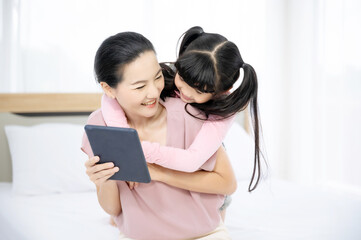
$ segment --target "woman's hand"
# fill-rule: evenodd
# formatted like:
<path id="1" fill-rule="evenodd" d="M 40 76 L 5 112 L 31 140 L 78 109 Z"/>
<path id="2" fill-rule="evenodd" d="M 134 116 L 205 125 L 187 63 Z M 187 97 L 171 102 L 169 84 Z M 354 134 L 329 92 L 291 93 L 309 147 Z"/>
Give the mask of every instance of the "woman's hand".
<path id="1" fill-rule="evenodd" d="M 96 156 L 89 158 L 89 160 L 85 162 L 86 172 L 92 182 L 98 187 L 108 181 L 109 178 L 119 171 L 119 167 L 114 167 L 114 164 L 111 162 L 100 164 L 95 164 L 101 159 L 97 156 Z"/>

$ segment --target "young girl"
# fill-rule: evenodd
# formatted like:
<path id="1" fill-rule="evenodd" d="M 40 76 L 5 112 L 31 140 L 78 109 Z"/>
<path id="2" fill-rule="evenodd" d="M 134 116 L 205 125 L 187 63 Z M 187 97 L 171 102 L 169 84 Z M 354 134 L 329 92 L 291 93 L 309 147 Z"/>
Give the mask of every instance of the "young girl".
<path id="1" fill-rule="evenodd" d="M 195 172 L 217 151 L 233 121 L 236 113 L 242 111 L 251 103 L 251 114 L 255 138 L 255 145 L 254 168 L 248 191 L 252 191 L 257 187 L 260 177 L 260 168 L 259 131 L 257 97 L 257 78 L 253 67 L 243 61 L 236 45 L 219 34 L 205 33 L 201 27 L 193 27 L 185 33 L 180 46 L 179 57 L 175 63 L 176 72 L 163 64 L 163 73 L 169 85 L 163 92 L 163 96 L 180 97 L 186 104 L 185 108 L 188 113 L 197 118 L 203 118 L 188 111 L 188 104 L 202 111 L 206 117 L 201 130 L 190 147 L 187 150 L 162 146 L 160 144 L 142 141 L 142 146 L 147 162 L 157 164 L 170 169 L 187 172 Z M 101 107 L 104 119 L 108 126 L 123 127 L 128 127 L 127 120 L 117 101 L 104 95 Z M 229 91 L 239 78 L 241 67 L 245 73 L 241 85 L 231 93 Z M 139 83 L 135 88 L 142 89 L 145 84 Z M 257 180 L 252 188 L 254 178 L 257 170 Z M 155 103 L 150 102 L 150 106 Z"/>
<path id="2" fill-rule="evenodd" d="M 88 139 L 84 134 L 82 150 L 89 156 L 89 160 L 85 163 L 87 174 L 97 187 L 98 200 L 102 208 L 109 214 L 113 216 L 118 227 L 126 237 L 134 239 L 231 239 L 221 220 L 219 209 L 224 201 L 224 194 L 231 194 L 235 191 L 236 183 L 233 171 L 223 147 L 218 148 L 216 155 L 208 160 L 201 168 L 205 170 L 192 173 L 178 172 L 175 182 L 162 183 L 164 179 L 150 168 L 152 181 L 147 184 L 141 184 L 136 188 L 132 189 L 123 181 L 108 180 L 119 169 L 111 163 L 96 164 L 100 158 L 93 155 Z M 202 121 L 187 114 L 184 109 L 185 103 L 176 98 L 167 98 L 161 101 L 160 96 L 165 84 L 161 68 L 157 61 L 154 49 L 149 40 L 139 34 L 130 32 L 123 32 L 110 37 L 103 42 L 97 52 L 94 66 L 96 77 L 102 88 L 107 96 L 115 99 L 125 112 L 130 127 L 135 128 L 141 139 L 176 148 L 188 148 L 198 133 L 202 125 Z M 107 126 L 100 108 L 89 116 L 87 124 Z M 197 114 L 196 109 L 190 108 L 191 113 Z M 144 84 L 143 88 L 138 89 L 138 84 Z"/>

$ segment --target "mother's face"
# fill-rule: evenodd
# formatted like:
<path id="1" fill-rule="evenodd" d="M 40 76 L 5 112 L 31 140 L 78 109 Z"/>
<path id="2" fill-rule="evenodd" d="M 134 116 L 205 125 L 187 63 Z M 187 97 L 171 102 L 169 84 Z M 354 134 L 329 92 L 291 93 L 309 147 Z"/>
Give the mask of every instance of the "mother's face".
<path id="1" fill-rule="evenodd" d="M 123 79 L 121 83 L 119 83 L 115 89 L 113 87 L 112 91 L 117 100 L 129 118 L 135 117 L 136 118 L 146 118 L 153 117 L 157 112 L 159 105 L 160 94 L 164 87 L 164 79 L 162 73 L 161 68 L 153 51 L 148 51 L 143 53 L 131 63 L 126 65 L 123 70 Z"/>

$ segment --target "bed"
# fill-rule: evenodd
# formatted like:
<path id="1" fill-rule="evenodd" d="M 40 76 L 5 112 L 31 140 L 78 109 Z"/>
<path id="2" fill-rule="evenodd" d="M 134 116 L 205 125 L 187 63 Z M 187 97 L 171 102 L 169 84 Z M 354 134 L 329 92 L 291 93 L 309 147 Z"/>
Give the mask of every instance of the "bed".
<path id="1" fill-rule="evenodd" d="M 0 141 L 0 239 L 111 239 L 119 239 L 119 231 L 109 223 L 109 217 L 98 204 L 95 189 L 85 174 L 83 162 L 86 158 L 79 148 L 83 127 L 89 113 L 99 107 L 100 94 L 0 94 Z M 243 127 L 244 123 L 238 121 L 232 127 L 225 140 L 226 148 L 237 176 L 238 188 L 228 209 L 225 222 L 233 239 L 361 239 L 361 196 L 344 194 L 321 188 L 300 186 L 283 180 L 273 179 L 264 180 L 258 189 L 251 194 L 247 192 L 248 181 L 252 168 L 251 162 L 252 156 L 252 142 Z M 42 184 L 44 178 L 47 179 L 46 184 Z"/>

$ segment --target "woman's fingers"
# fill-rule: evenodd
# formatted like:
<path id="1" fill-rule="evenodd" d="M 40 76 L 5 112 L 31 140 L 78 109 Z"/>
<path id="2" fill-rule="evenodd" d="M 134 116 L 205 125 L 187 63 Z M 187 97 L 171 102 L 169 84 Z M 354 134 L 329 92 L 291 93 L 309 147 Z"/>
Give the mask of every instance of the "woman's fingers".
<path id="1" fill-rule="evenodd" d="M 91 168 L 92 173 L 96 173 L 100 171 L 107 170 L 105 169 L 110 169 L 114 167 L 114 164 L 111 162 L 106 162 L 108 163 L 98 164 L 97 164 Z"/>
<path id="2" fill-rule="evenodd" d="M 97 179 L 94 181 L 93 182 L 98 186 L 106 182 L 106 180 L 107 182 L 109 178 L 114 175 L 114 173 L 110 173 L 110 174 L 105 175 L 102 177 L 98 179 Z"/>
<path id="3" fill-rule="evenodd" d="M 119 171 L 119 167 L 114 167 L 114 163 L 110 162 L 99 164 L 96 163 L 99 162 L 100 158 L 98 156 L 94 156 L 94 157 L 89 158 L 89 160 L 85 162 L 86 170 L 86 172 L 89 177 L 91 181 L 97 185 L 101 184 L 105 182 L 112 176 L 117 172 Z"/>
<path id="4" fill-rule="evenodd" d="M 99 171 L 91 175 L 90 178 L 93 181 L 98 181 L 100 179 L 104 178 L 108 176 L 108 178 L 115 174 L 115 173 L 119 171 L 119 168 L 117 167 L 116 167 L 109 169 L 105 169 L 101 171 Z"/>
<path id="5" fill-rule="evenodd" d="M 101 159 L 97 156 L 96 156 L 89 158 L 85 163 L 85 167 L 87 168 L 92 166 L 96 164 L 96 162 L 97 162 Z"/>
<path id="6" fill-rule="evenodd" d="M 114 164 L 112 162 L 108 162 L 106 163 L 91 165 L 88 166 L 86 171 L 88 175 L 94 174 L 101 171 L 108 169 L 110 169 L 114 167 Z"/>
<path id="7" fill-rule="evenodd" d="M 110 162 L 99 164 L 96 163 L 99 162 L 100 158 L 98 156 L 94 156 L 94 157 L 89 158 L 89 160 L 85 162 L 86 170 L 86 172 L 92 182 L 93 182 L 97 185 L 99 185 L 105 182 L 112 176 L 117 172 L 119 171 L 119 167 L 114 167 L 114 163 Z M 134 188 L 139 186 L 139 182 L 127 182 L 128 185 L 130 189 L 134 189 Z"/>

